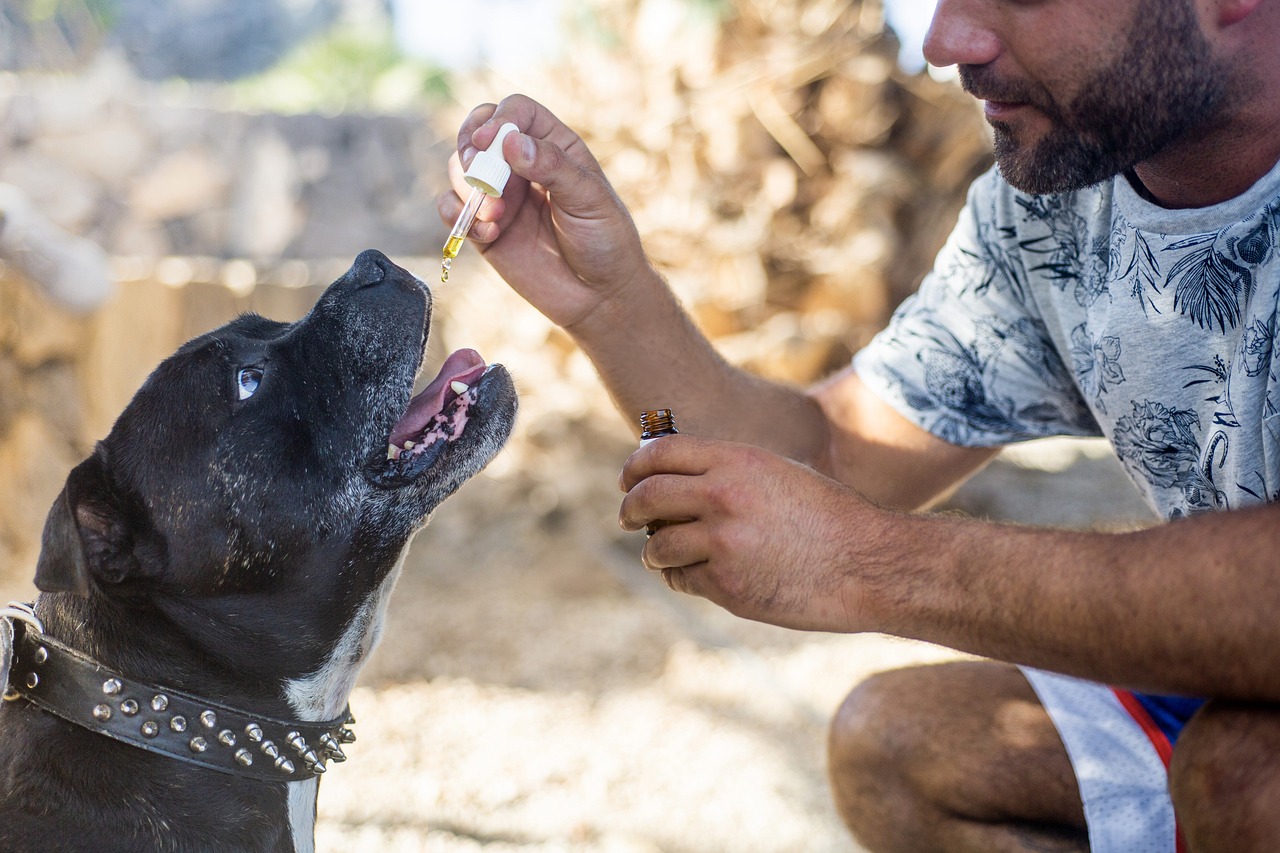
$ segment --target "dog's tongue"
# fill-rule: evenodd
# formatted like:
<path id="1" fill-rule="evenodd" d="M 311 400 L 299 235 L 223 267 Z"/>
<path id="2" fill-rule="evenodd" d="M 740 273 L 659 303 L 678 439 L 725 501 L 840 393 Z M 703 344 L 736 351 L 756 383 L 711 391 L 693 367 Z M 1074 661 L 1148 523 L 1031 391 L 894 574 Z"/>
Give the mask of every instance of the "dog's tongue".
<path id="1" fill-rule="evenodd" d="M 454 399 L 458 395 L 451 388 L 451 384 L 456 381 L 471 386 L 484 372 L 487 365 L 479 353 L 472 349 L 461 349 L 451 354 L 445 361 L 438 375 L 422 392 L 412 398 L 406 412 L 392 430 L 389 442 L 399 447 L 406 440 L 416 439 L 427 427 L 432 418 L 442 410 L 448 400 Z"/>

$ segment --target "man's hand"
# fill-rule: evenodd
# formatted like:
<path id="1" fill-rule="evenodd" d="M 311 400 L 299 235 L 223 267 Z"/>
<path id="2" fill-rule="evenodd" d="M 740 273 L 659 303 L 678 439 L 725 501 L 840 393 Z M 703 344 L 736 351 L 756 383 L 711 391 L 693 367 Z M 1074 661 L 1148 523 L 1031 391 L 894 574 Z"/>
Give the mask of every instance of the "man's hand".
<path id="1" fill-rule="evenodd" d="M 876 509 L 853 491 L 807 467 L 753 446 L 678 435 L 662 438 L 633 453 L 623 468 L 619 484 L 627 493 L 620 510 L 619 522 L 625 530 L 639 530 L 654 520 L 670 520 L 647 541 L 642 557 L 648 569 L 659 571 L 672 589 L 704 597 L 739 616 L 795 629 L 838 631 L 876 630 L 869 607 L 868 582 L 885 564 L 876 552 L 877 532 L 893 514 Z"/>
<path id="2" fill-rule="evenodd" d="M 486 150 L 503 123 L 512 122 L 521 130 L 503 139 L 503 154 L 513 173 L 501 199 L 487 199 L 469 236 L 498 273 L 523 296 L 557 325 L 571 329 L 613 296 L 625 294 L 635 281 L 646 276 L 657 283 L 646 259 L 633 220 L 581 138 L 543 106 L 525 96 L 513 95 L 495 106 L 487 103 L 472 110 L 458 133 L 458 151 L 449 160 L 453 188 L 436 199 L 439 212 L 445 223 L 453 225 L 471 188 L 463 180 L 464 169 L 479 150 Z"/>

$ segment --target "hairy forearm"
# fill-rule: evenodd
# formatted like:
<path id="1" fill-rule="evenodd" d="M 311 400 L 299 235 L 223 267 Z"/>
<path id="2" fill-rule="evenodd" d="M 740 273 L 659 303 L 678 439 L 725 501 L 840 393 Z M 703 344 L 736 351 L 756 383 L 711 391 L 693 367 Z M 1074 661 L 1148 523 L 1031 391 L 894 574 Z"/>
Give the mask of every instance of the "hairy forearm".
<path id="1" fill-rule="evenodd" d="M 827 426 L 821 408 L 800 389 L 763 379 L 726 362 L 697 327 L 658 273 L 651 271 L 631 287 L 624 298 L 604 303 L 589 317 L 567 329 L 593 363 L 619 411 L 635 429 L 639 412 L 657 408 L 672 408 L 680 431 L 757 445 L 808 464 L 818 464 L 827 448 Z"/>
<path id="2" fill-rule="evenodd" d="M 1280 576 L 1275 566 L 1280 537 L 1280 507 L 1262 507 L 1193 518 L 1133 533 L 1111 534 L 1023 528 L 940 516 L 899 516 L 880 530 L 885 551 L 897 557 L 879 564 L 856 599 L 875 612 L 883 630 L 993 657 L 1147 691 L 1280 701 L 1280 619 Z"/>

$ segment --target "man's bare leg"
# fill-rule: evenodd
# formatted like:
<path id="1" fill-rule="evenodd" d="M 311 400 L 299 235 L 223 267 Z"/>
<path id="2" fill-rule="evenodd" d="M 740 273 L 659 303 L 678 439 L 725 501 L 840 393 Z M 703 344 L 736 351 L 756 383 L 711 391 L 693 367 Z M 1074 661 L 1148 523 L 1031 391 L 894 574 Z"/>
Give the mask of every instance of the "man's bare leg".
<path id="1" fill-rule="evenodd" d="M 1195 715 L 1179 736 L 1170 767 L 1170 788 L 1179 822 L 1191 853 L 1226 851 L 1233 853 L 1270 853 L 1280 848 L 1280 727 L 1280 710 L 1274 706 L 1216 701 L 1208 704 Z"/>
<path id="2" fill-rule="evenodd" d="M 859 842 L 874 853 L 913 851 L 996 853 L 1000 851 L 1088 851 L 1088 841 L 1079 791 L 1065 748 L 1025 677 L 1012 665 L 982 661 L 965 661 L 879 673 L 861 684 L 847 697 L 833 721 L 829 744 L 830 778 L 837 808 Z"/>

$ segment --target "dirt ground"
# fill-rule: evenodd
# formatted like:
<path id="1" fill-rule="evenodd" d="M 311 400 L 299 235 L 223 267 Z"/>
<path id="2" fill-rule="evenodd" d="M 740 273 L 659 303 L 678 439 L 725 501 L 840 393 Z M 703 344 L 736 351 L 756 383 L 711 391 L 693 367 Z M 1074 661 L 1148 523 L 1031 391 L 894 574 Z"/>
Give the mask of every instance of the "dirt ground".
<path id="1" fill-rule="evenodd" d="M 359 723 L 345 764 L 332 765 L 321 786 L 318 851 L 578 851 L 596 853 L 768 853 L 857 851 L 834 814 L 826 789 L 824 749 L 827 720 L 846 692 L 866 675 L 890 667 L 955 658 L 953 651 L 891 638 L 791 632 L 737 619 L 702 601 L 671 593 L 637 561 L 644 536 L 625 534 L 616 527 L 617 471 L 634 445 L 588 370 L 568 354 L 552 373 L 541 373 L 517 354 L 546 331 L 524 328 L 519 308 L 508 310 L 501 341 L 487 341 L 486 356 L 513 365 L 522 389 L 522 415 L 513 442 L 488 469 L 447 502 L 413 545 L 391 606 L 389 625 L 350 703 Z M 1148 515 L 1104 446 L 1048 440 L 1009 452 L 956 494 L 950 506 L 972 514 L 1029 523 L 1119 527 L 1142 523 Z M 29 569 L 0 566 L 0 601 L 32 596 Z M 478 337 L 455 323 L 432 348 L 438 358 L 450 339 Z M 491 328 L 492 310 L 471 312 Z M 477 292 L 476 301 L 491 305 L 492 293 Z"/>

